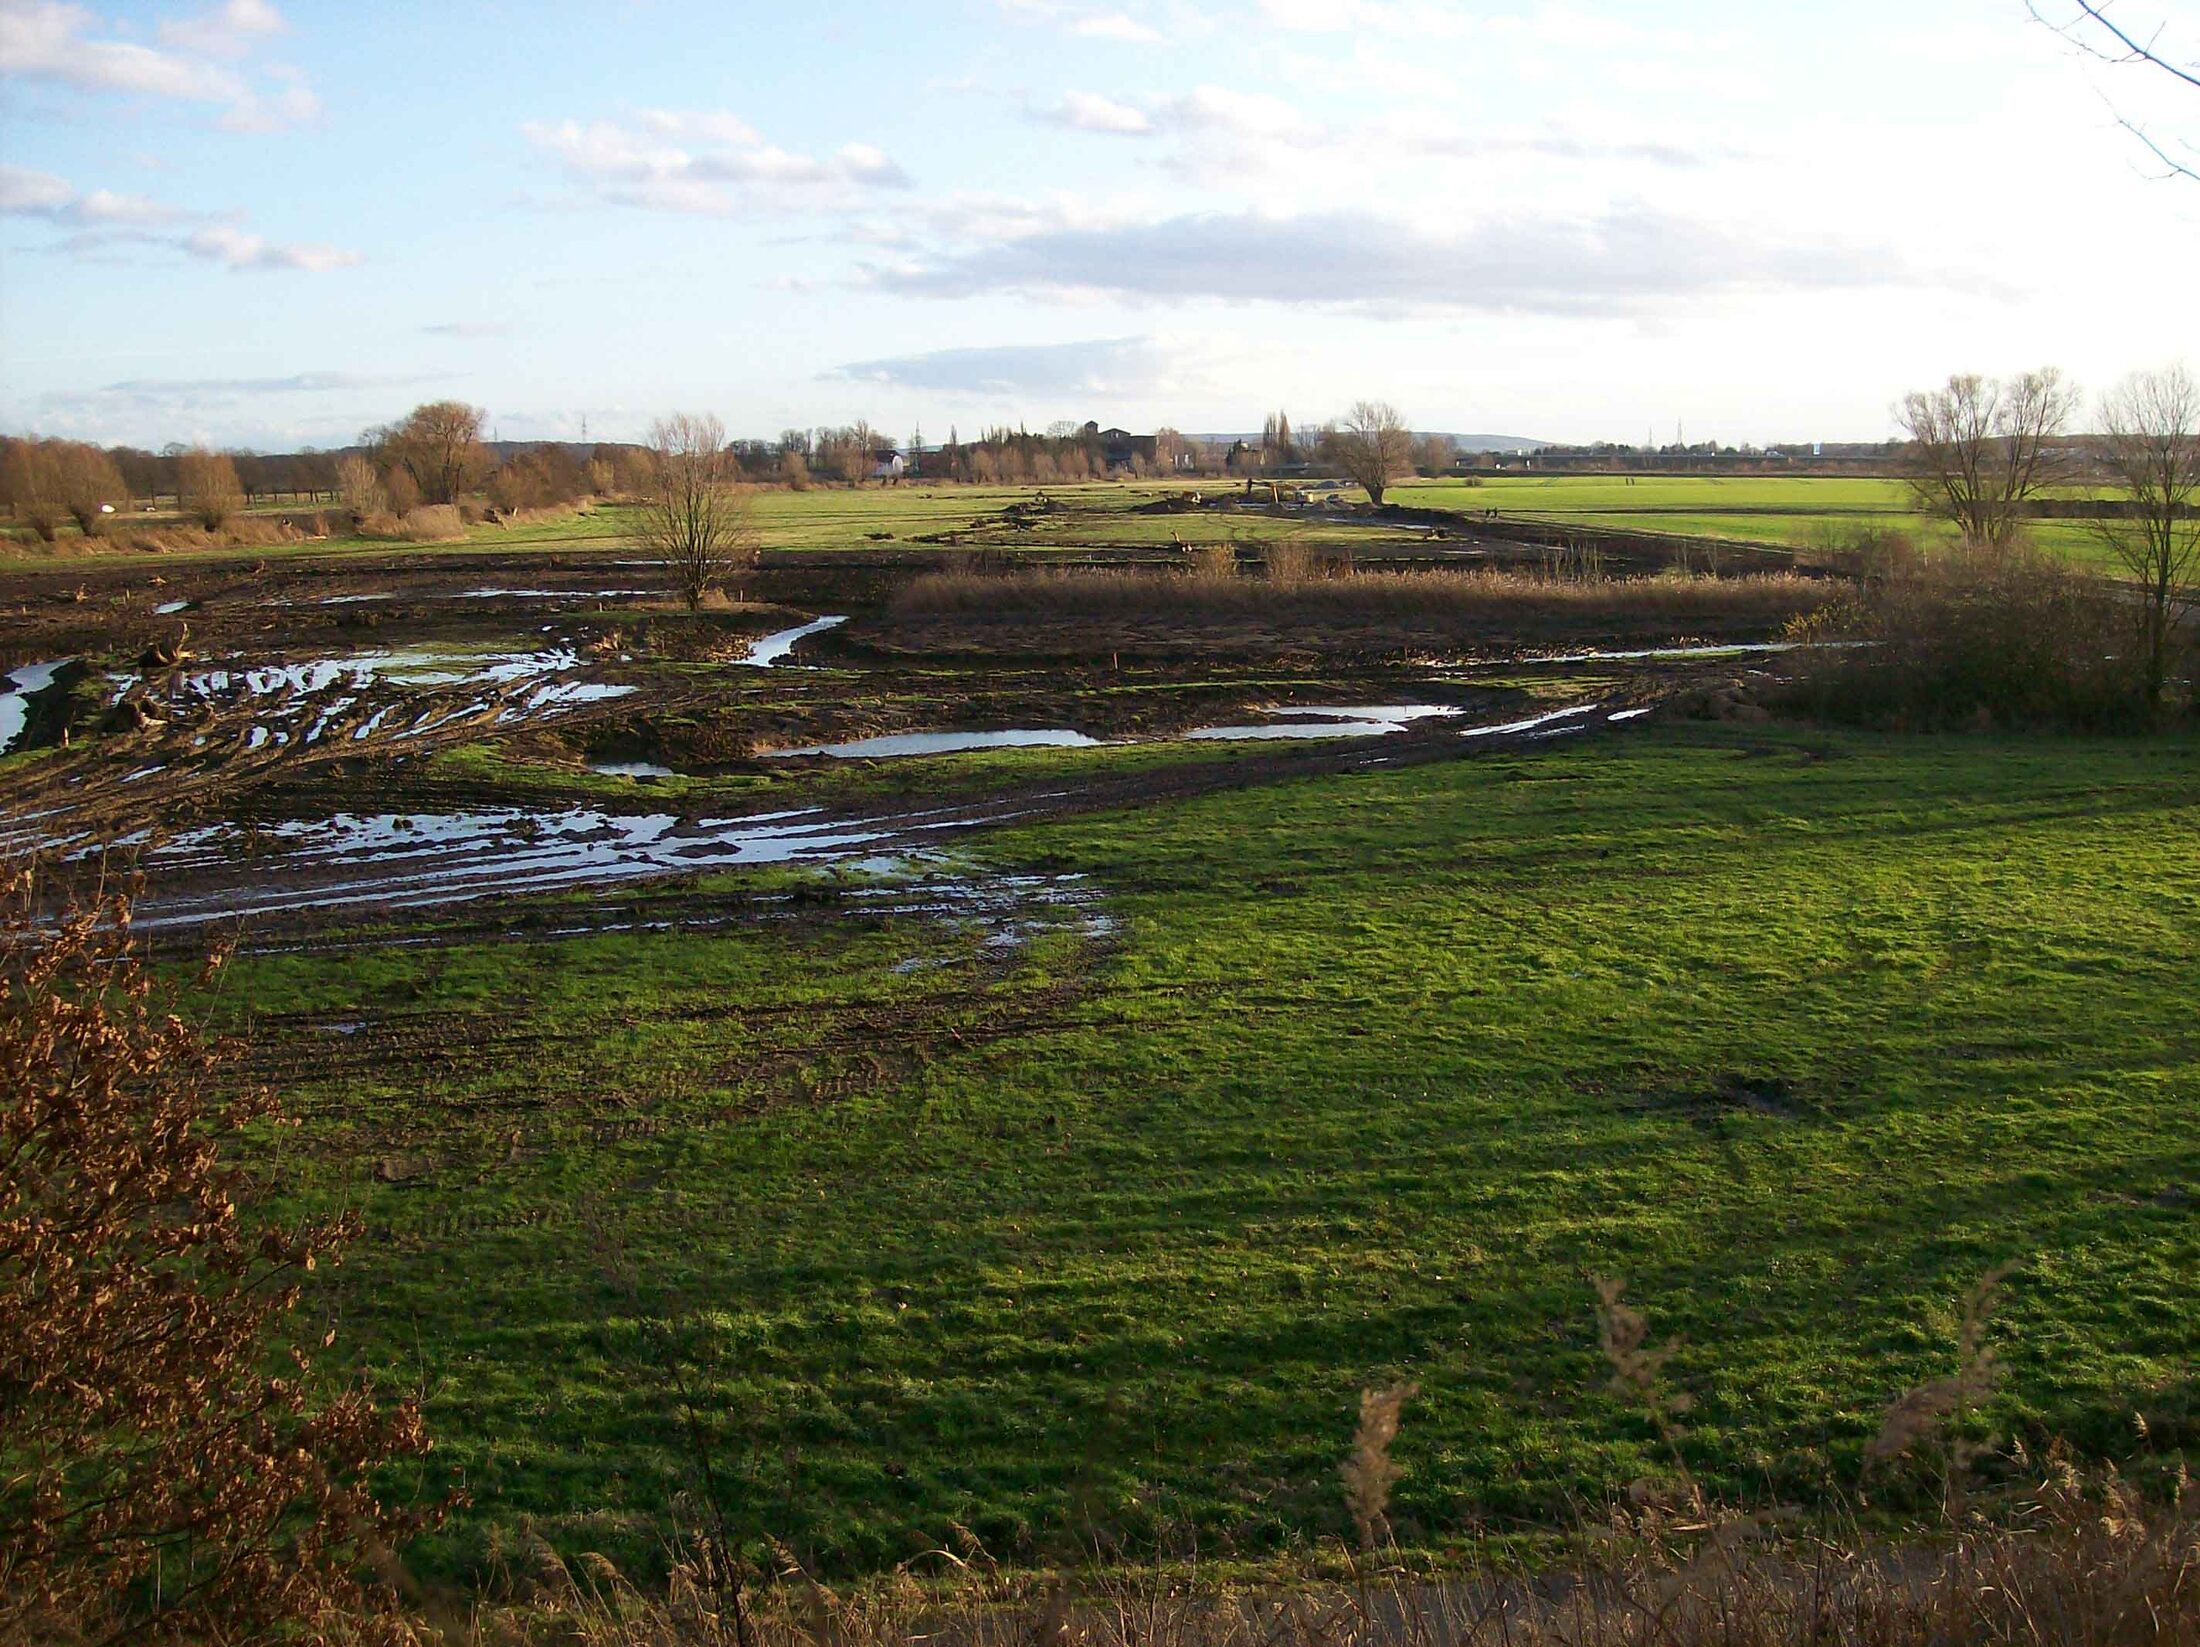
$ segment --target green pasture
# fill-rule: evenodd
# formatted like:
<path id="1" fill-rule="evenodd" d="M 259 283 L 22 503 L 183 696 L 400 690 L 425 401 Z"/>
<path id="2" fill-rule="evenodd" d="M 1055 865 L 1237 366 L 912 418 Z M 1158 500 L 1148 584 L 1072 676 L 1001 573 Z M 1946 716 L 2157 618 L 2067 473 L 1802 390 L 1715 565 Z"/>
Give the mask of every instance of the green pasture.
<path id="1" fill-rule="evenodd" d="M 1493 475 L 1473 482 L 1453 479 L 1406 482 L 1392 489 L 1391 499 L 1413 507 L 1453 510 L 1470 515 L 1486 510 L 1592 528 L 1647 531 L 1775 544 L 1808 551 L 1845 527 L 1868 526 L 1902 530 L 1928 546 L 1954 543 L 1953 526 L 1918 512 L 1911 490 L 1900 480 L 1844 477 L 1537 475 Z M 2042 548 L 2084 564 L 2110 569 L 2115 561 L 2091 522 L 2044 520 L 2030 524 L 2028 534 Z"/>
<path id="2" fill-rule="evenodd" d="M 1990 1414 L 2000 1434 L 2118 1456 L 2194 1448 L 2200 1254 L 2200 742 L 1920 738 L 1676 726 L 1480 759 L 1220 793 L 979 837 L 967 871 L 1081 875 L 1114 927 L 1098 937 L 1060 924 L 1007 952 L 932 914 L 862 915 L 851 877 L 772 871 L 683 885 L 683 909 L 744 888 L 793 893 L 781 917 L 684 933 L 605 930 L 588 897 L 515 906 L 512 936 L 233 960 L 213 1005 L 305 1124 L 256 1146 L 292 1209 L 358 1208 L 370 1232 L 314 1294 L 352 1364 L 426 1398 L 438 1471 L 464 1478 L 473 1502 L 420 1561 L 463 1568 L 521 1528 L 645 1564 L 694 1503 L 706 1454 L 737 1526 L 830 1573 L 873 1569 L 975 1536 L 1005 1560 L 1196 1544 L 1205 1559 L 1260 1559 L 1347 1531 L 1336 1475 L 1362 1387 L 1410 1379 L 1394 1523 L 1403 1543 L 1440 1554 L 1574 1520 L 1673 1460 L 1605 1382 L 1590 1278 L 1621 1276 L 1676 1352 L 1666 1376 L 1696 1400 L 1681 1458 L 1723 1495 L 1811 1507 L 1852 1500 L 1882 1405 L 1951 1365 L 1954 1308 L 1982 1271 L 2018 1261 L 1994 1335 L 2009 1372 Z M 1876 1511 L 1929 1503 L 1929 1471 L 1897 1466 L 1866 1482 Z"/>

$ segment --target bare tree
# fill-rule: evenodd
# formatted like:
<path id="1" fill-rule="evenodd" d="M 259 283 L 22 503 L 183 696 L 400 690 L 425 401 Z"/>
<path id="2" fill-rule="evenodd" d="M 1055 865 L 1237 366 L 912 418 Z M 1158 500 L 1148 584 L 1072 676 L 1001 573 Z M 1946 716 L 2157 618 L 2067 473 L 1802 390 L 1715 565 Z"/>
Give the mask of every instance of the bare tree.
<path id="1" fill-rule="evenodd" d="M 2100 520 L 2103 539 L 2140 588 L 2142 660 L 2148 707 L 2158 707 L 2167 677 L 2171 639 L 2195 598 L 2194 577 L 2200 570 L 2200 387 L 2181 364 L 2161 371 L 2134 373 L 2102 401 L 2103 463 L 2127 491 L 2121 510 Z"/>
<path id="2" fill-rule="evenodd" d="M 1970 545 L 2005 549 L 2014 539 L 2029 500 L 2061 476 L 2063 457 L 2054 442 L 2077 404 L 2077 391 L 2051 368 L 2001 381 L 1968 374 L 1951 377 L 1944 389 L 1907 395 L 1896 414 L 1910 441 L 1911 486 L 1922 511 L 1951 521 Z"/>
<path id="3" fill-rule="evenodd" d="M 184 512 L 195 519 L 209 532 L 218 530 L 244 507 L 244 495 L 231 457 L 197 446 L 181 454 L 177 463 L 179 503 Z"/>
<path id="4" fill-rule="evenodd" d="M 655 481 L 644 505 L 639 538 L 644 547 L 661 555 L 671 570 L 676 590 L 692 611 L 700 607 L 712 583 L 732 571 L 754 564 L 758 544 L 748 497 L 734 485 L 739 470 L 727 448 L 723 427 L 716 417 L 680 414 L 656 421 L 651 431 Z"/>
<path id="5" fill-rule="evenodd" d="M 373 467 L 364 457 L 353 452 L 337 461 L 335 473 L 336 488 L 343 508 L 358 520 L 389 510 L 389 498 Z"/>
<path id="6" fill-rule="evenodd" d="M 1366 491 L 1371 502 L 1379 507 L 1390 483 L 1411 468 L 1412 435 L 1397 410 L 1386 402 L 1356 402 L 1327 438 L 1328 455 L 1347 476 Z"/>
<path id="7" fill-rule="evenodd" d="M 419 500 L 430 505 L 456 502 L 486 471 L 490 457 L 481 443 L 481 430 L 487 419 L 487 410 L 455 401 L 441 401 L 420 405 L 399 422 L 370 432 L 366 439 L 386 466 L 402 467 L 418 490 Z"/>
<path id="8" fill-rule="evenodd" d="M 1448 473 L 1457 461 L 1457 451 L 1451 438 L 1445 435 L 1429 434 L 1413 442 L 1413 466 L 1420 474 L 1426 476 L 1440 476 Z"/>
<path id="9" fill-rule="evenodd" d="M 126 490 L 121 476 L 109 454 L 94 445 L 70 442 L 59 447 L 57 451 L 61 495 L 64 505 L 86 536 L 97 535 L 113 505 L 125 500 Z"/>
<path id="10" fill-rule="evenodd" d="M 66 513 L 62 466 L 51 440 L 11 439 L 0 441 L 0 488 L 15 516 L 29 525 L 41 540 L 55 541 L 60 521 Z"/>
<path id="11" fill-rule="evenodd" d="M 2200 93 L 2200 63 L 2181 64 L 2168 57 L 2162 44 L 2165 25 L 2135 30 L 2108 16 L 2113 0 L 2073 0 L 2077 10 L 2059 21 L 2046 15 L 2037 0 L 2026 0 L 2032 18 L 2064 37 L 2089 58 L 2117 67 L 2142 67 L 2154 69 L 2188 90 Z M 2179 139 L 2178 146 L 2185 154 L 2173 154 L 2137 120 L 2118 112 L 2117 121 L 2167 168 L 2167 174 L 2200 182 L 2200 146 Z"/>

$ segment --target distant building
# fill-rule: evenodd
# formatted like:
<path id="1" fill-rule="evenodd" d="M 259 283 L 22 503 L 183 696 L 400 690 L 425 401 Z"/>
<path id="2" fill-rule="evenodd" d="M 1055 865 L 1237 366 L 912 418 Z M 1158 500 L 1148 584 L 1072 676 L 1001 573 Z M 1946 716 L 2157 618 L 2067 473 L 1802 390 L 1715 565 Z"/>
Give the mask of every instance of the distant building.
<path id="1" fill-rule="evenodd" d="M 1107 469 L 1111 471 L 1132 469 L 1140 465 L 1159 466 L 1159 441 L 1156 435 L 1137 435 L 1118 427 L 1095 431 Z"/>
<path id="2" fill-rule="evenodd" d="M 898 480 L 907 473 L 908 465 L 902 454 L 892 447 L 880 447 L 873 450 L 870 478 L 877 481 Z"/>

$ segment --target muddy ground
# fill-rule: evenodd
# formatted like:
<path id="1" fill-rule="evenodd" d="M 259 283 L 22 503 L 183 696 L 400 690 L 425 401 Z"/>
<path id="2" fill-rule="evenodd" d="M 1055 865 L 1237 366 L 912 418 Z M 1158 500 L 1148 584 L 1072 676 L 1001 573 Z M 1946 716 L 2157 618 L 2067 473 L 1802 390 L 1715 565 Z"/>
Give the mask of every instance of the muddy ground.
<path id="1" fill-rule="evenodd" d="M 1748 666 L 1733 659 L 1584 657 L 1669 643 L 1764 642 L 1765 625 L 1662 612 L 1614 625 L 1609 612 L 1305 624 L 1272 614 L 1221 624 L 1165 610 L 1095 621 L 951 619 L 905 610 L 896 595 L 955 550 L 773 557 L 743 582 L 743 600 L 689 613 L 663 595 L 661 570 L 616 543 L 582 550 L 97 564 L 0 575 L 0 667 L 43 664 L 11 702 L 20 727 L 0 765 L 0 852 L 44 855 L 63 881 L 119 854 L 144 877 L 147 922 L 179 929 L 242 917 L 281 928 L 440 909 L 484 897 L 644 882 L 753 863 L 821 863 L 891 853 L 1051 810 L 1138 805 L 1201 790 L 1581 735 Z M 903 762 L 800 753 L 888 735 L 1000 733 L 1105 749 Z"/>

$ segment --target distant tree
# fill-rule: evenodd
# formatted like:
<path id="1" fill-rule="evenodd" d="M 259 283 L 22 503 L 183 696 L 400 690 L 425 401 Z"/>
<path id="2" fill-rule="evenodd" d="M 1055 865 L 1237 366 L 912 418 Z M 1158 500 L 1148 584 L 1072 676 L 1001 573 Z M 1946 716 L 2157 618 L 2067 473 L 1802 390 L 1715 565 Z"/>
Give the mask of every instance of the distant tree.
<path id="1" fill-rule="evenodd" d="M 779 462 L 779 472 L 782 479 L 791 490 L 800 492 L 810 490 L 811 476 L 808 461 L 803 451 L 798 449 L 787 449 L 782 452 Z"/>
<path id="2" fill-rule="evenodd" d="M 67 514 L 61 468 L 51 442 L 29 439 L 9 439 L 0 444 L 0 489 L 16 518 L 29 526 L 42 541 L 55 541 L 60 523 Z"/>
<path id="3" fill-rule="evenodd" d="M 372 464 L 361 454 L 347 453 L 337 461 L 335 468 L 335 488 L 342 506 L 357 521 L 390 510 L 390 499 Z"/>
<path id="4" fill-rule="evenodd" d="M 691 610 L 699 608 L 714 581 L 755 561 L 757 544 L 748 497 L 736 487 L 737 472 L 727 451 L 723 427 L 716 417 L 681 414 L 656 421 L 650 432 L 655 481 L 645 503 L 639 538 L 644 547 L 662 556 L 671 571 L 676 590 Z"/>
<path id="5" fill-rule="evenodd" d="M 1897 419 L 1909 437 L 1910 483 L 1921 510 L 1952 522 L 1968 543 L 1985 548 L 2004 548 L 2014 541 L 2029 500 L 2061 477 L 2065 462 L 2054 444 L 2077 403 L 2077 393 L 2051 368 L 2004 380 L 1957 374 L 1939 391 L 1910 393 L 1898 407 Z"/>
<path id="6" fill-rule="evenodd" d="M 118 470 L 106 451 L 88 444 L 71 442 L 58 444 L 55 454 L 62 503 L 84 533 L 92 536 L 104 526 L 106 508 L 125 501 L 128 494 Z"/>
<path id="7" fill-rule="evenodd" d="M 1328 454 L 1347 477 L 1367 491 L 1370 501 L 1379 507 L 1391 482 L 1410 470 L 1412 437 L 1399 412 L 1386 402 L 1357 402 L 1332 431 L 1328 440 Z"/>
<path id="8" fill-rule="evenodd" d="M 268 460 L 248 450 L 230 451 L 229 456 L 247 507 L 254 505 L 262 495 L 274 489 Z"/>
<path id="9" fill-rule="evenodd" d="M 870 477 L 881 440 L 867 420 L 860 419 L 851 425 L 842 428 L 825 431 L 817 443 L 817 457 L 830 474 L 851 485 L 859 486 Z"/>
<path id="10" fill-rule="evenodd" d="M 1193 446 L 1180 431 L 1165 425 L 1156 431 L 1156 466 L 1165 474 L 1177 473 L 1188 467 L 1195 454 Z"/>
<path id="11" fill-rule="evenodd" d="M 433 505 L 456 502 L 485 473 L 490 459 L 480 440 L 487 410 L 453 400 L 422 404 L 398 422 L 370 432 L 367 439 L 385 465 L 402 467 L 410 476 L 422 502 Z"/>
<path id="12" fill-rule="evenodd" d="M 2134 374 L 2104 399 L 2100 414 L 2105 443 L 2101 461 L 2126 491 L 2122 511 L 2100 521 L 2103 539 L 2139 588 L 2144 691 L 2149 708 L 2159 707 L 2167 679 L 2171 641 L 2194 603 L 2196 575 L 2200 575 L 2200 389 L 2187 369 L 2180 366 Z"/>
<path id="13" fill-rule="evenodd" d="M 420 489 L 411 472 L 401 464 L 393 464 L 381 473 L 381 484 L 392 511 L 400 517 L 408 515 L 421 506 L 422 499 Z"/>
<path id="14" fill-rule="evenodd" d="M 1413 466 L 1421 474 L 1426 476 L 1447 474 L 1457 461 L 1457 450 L 1448 436 L 1430 434 L 1416 440 L 1413 447 Z"/>
<path id="15" fill-rule="evenodd" d="M 152 501 L 162 494 L 173 490 L 172 463 L 149 451 L 127 447 L 114 447 L 108 453 L 120 473 L 130 497 Z"/>
<path id="16" fill-rule="evenodd" d="M 185 451 L 177 461 L 179 502 L 182 509 L 210 532 L 219 530 L 244 507 L 244 494 L 230 456 L 198 447 Z"/>

